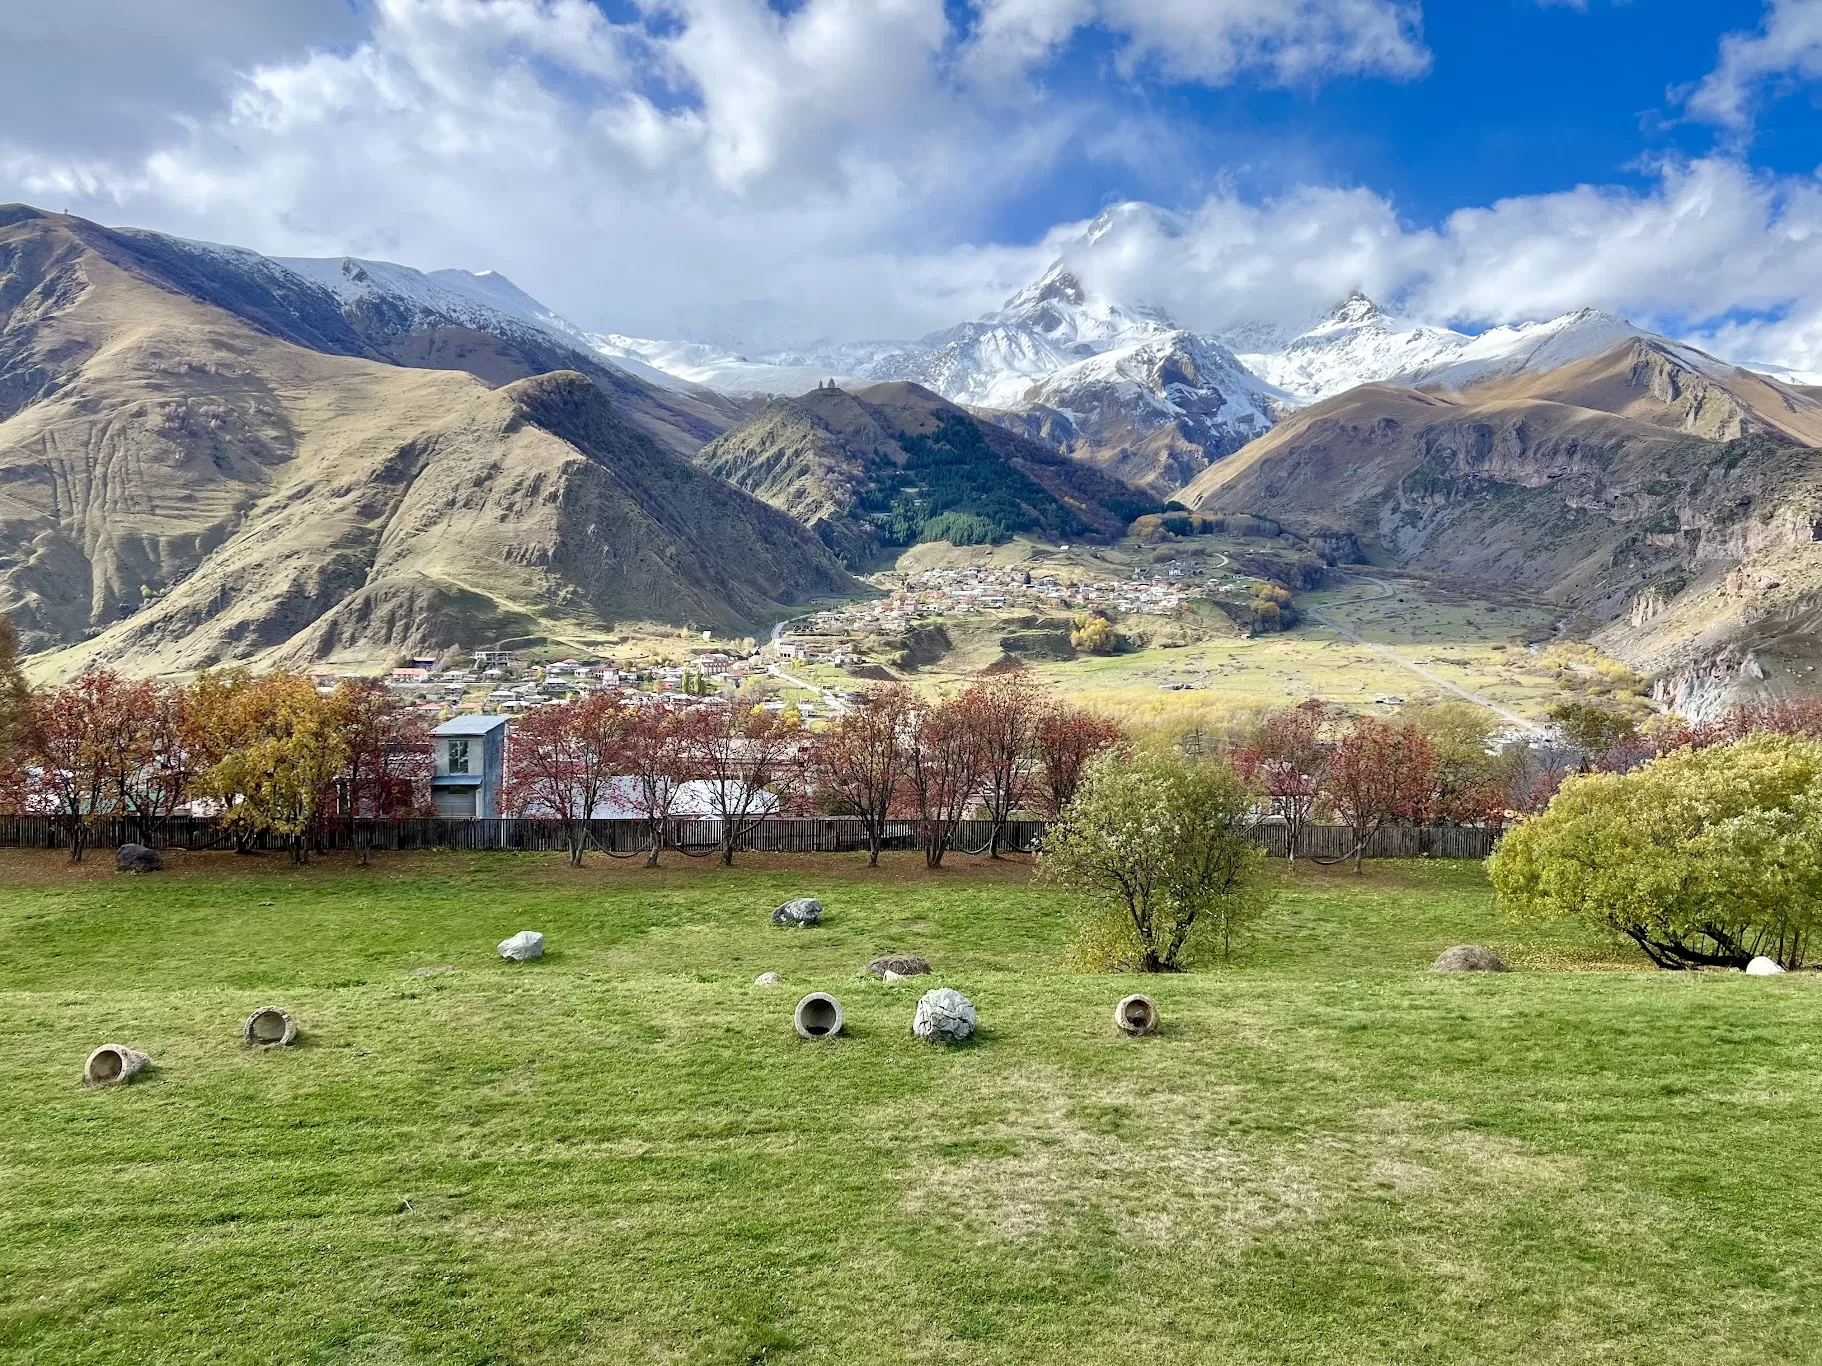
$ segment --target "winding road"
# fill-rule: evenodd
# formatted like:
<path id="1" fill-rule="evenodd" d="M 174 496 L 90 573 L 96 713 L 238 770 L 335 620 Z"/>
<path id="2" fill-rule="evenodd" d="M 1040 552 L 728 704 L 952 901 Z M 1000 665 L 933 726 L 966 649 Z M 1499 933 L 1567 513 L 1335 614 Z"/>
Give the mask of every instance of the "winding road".
<path id="1" fill-rule="evenodd" d="M 1489 710 L 1528 733 L 1540 730 L 1538 724 L 1417 664 L 1398 655 L 1390 649 L 1366 640 L 1358 633 L 1314 608 L 1303 608 L 1305 614 L 1352 642 L 1418 675 L 1464 700 Z M 1394 596 L 1396 590 L 1386 582 L 1366 576 L 1357 576 L 1376 586 L 1380 592 L 1368 597 L 1352 599 L 1330 605 L 1339 606 L 1380 600 Z"/>

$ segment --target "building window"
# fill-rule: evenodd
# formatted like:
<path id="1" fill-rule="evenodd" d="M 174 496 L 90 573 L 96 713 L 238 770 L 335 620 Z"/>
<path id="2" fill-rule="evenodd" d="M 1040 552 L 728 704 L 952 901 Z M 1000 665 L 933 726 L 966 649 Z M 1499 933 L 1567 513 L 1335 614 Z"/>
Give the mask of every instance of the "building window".
<path id="1" fill-rule="evenodd" d="M 448 772 L 452 775 L 466 775 L 470 773 L 469 760 L 469 741 L 465 739 L 449 739 L 448 744 Z"/>

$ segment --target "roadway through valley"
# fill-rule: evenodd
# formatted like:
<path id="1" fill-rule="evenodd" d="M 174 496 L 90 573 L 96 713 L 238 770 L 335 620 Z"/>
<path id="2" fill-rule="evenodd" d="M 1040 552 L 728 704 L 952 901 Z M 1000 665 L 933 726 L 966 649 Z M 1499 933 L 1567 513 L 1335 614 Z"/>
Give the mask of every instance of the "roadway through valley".
<path id="1" fill-rule="evenodd" d="M 1358 633 L 1314 608 L 1304 608 L 1306 615 L 1354 643 L 1418 675 L 1464 700 L 1489 710 L 1527 732 L 1536 732 L 1539 726 L 1491 700 L 1459 685 L 1410 660 L 1401 657 L 1390 649 L 1366 640 Z M 1380 600 L 1394 596 L 1396 590 L 1385 581 L 1357 575 L 1380 590 L 1375 595 L 1329 604 L 1333 607 Z"/>

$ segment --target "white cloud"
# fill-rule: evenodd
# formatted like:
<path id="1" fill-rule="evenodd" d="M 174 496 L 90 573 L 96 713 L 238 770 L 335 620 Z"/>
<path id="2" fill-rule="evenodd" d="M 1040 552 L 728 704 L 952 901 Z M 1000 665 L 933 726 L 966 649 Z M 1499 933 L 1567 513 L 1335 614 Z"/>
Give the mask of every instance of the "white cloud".
<path id="1" fill-rule="evenodd" d="M 1125 39 L 1118 64 L 1129 75 L 1148 67 L 1180 80 L 1225 84 L 1246 72 L 1274 85 L 1308 85 L 1343 73 L 1409 78 L 1426 72 L 1431 57 L 1421 42 L 1421 10 L 1410 0 L 984 0 L 969 56 L 982 71 L 1022 70 L 1049 55 L 1085 26 L 1098 25 Z"/>
<path id="2" fill-rule="evenodd" d="M 1038 243 L 992 243 L 995 213 L 1066 166 L 1116 179 L 1120 157 L 1153 170 L 1168 158 L 1170 127 L 1109 91 L 1069 97 L 1047 87 L 1059 51 L 1093 40 L 1138 89 L 1157 79 L 1300 84 L 1340 72 L 1409 77 L 1426 64 L 1414 5 L 1386 0 L 983 0 L 964 18 L 942 0 L 806 0 L 782 14 L 762 0 L 645 0 L 620 23 L 586 0 L 372 0 L 365 37 L 299 52 L 314 28 L 243 34 L 234 42 L 282 55 L 256 63 L 221 108 L 189 115 L 180 136 L 161 128 L 156 148 L 36 139 L 29 128 L 0 124 L 0 194 L 285 254 L 354 254 L 503 271 L 554 306 L 602 330 L 769 341 L 916 335 L 992 308 L 1068 249 L 1093 283 L 1207 329 L 1250 317 L 1296 324 L 1356 287 L 1436 321 L 1508 323 L 1596 305 L 1712 342 L 1727 354 L 1822 369 L 1822 187 L 1813 177 L 1768 177 L 1727 156 L 1662 166 L 1646 189 L 1587 186 L 1461 210 L 1434 227 L 1413 227 L 1372 190 L 1303 186 L 1261 203 L 1221 189 L 1187 212 L 1133 211 L 1092 247 L 1068 247 L 1081 225 L 1061 225 Z M 1768 60 L 1749 44 L 1786 34 L 1802 6 L 1776 5 L 1762 37 L 1733 45 L 1710 85 L 1748 90 Z M 1745 108 L 1716 92 L 1713 109 Z"/>
<path id="3" fill-rule="evenodd" d="M 1086 281 L 1117 296 L 1156 303 L 1190 326 L 1213 330 L 1246 319 L 1295 326 L 1356 288 L 1429 321 L 1473 326 L 1538 319 L 1585 307 L 1605 309 L 1706 344 L 1732 358 L 1822 369 L 1822 178 L 1763 175 L 1729 157 L 1665 164 L 1647 190 L 1584 186 L 1553 194 L 1520 197 L 1454 213 L 1434 230 L 1403 226 L 1389 201 L 1368 191 L 1304 188 L 1260 205 L 1220 192 L 1184 215 L 1132 209 L 1099 241 L 1069 249 Z"/>
<path id="4" fill-rule="evenodd" d="M 79 157 L 140 155 L 179 134 L 181 120 L 215 115 L 239 74 L 257 65 L 292 59 L 312 47 L 356 42 L 365 28 L 345 0 L 284 0 L 280 3 L 252 3 L 242 0 L 18 0 L 0 7 L 0 140 L 10 139 L 44 153 Z"/>
<path id="5" fill-rule="evenodd" d="M 1822 0 L 1770 0 L 1769 9 L 1758 33 L 1734 32 L 1722 38 L 1716 68 L 1687 93 L 1686 107 L 1691 117 L 1740 132 L 1751 128 L 1764 87 L 1780 79 L 1813 81 L 1822 78 Z"/>
<path id="6" fill-rule="evenodd" d="M 1063 157 L 1156 157 L 1157 147 L 1100 134 L 1124 115 L 1109 98 L 1061 96 L 1043 87 L 1055 50 L 1079 32 L 1112 39 L 1131 78 L 1314 84 L 1330 73 L 1412 75 L 1426 62 L 1409 0 L 985 0 L 965 14 L 939 0 L 805 0 L 783 14 L 762 0 L 642 0 L 626 22 L 613 22 L 589 0 L 373 0 L 366 39 L 255 66 L 223 108 L 145 155 L 96 144 L 71 150 L 0 130 L 0 192 L 275 252 L 393 255 L 417 264 L 496 266 L 596 326 L 646 330 L 736 326 L 757 335 L 927 330 L 993 301 L 1034 250 L 976 246 L 998 208 L 1056 170 Z"/>

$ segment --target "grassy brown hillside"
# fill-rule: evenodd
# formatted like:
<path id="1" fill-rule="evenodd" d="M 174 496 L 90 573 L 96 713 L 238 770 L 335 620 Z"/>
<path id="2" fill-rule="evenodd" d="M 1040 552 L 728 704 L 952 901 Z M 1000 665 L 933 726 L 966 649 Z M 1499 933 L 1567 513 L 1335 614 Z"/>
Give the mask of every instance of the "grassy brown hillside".
<path id="1" fill-rule="evenodd" d="M 1546 592 L 1605 628 L 1602 644 L 1661 679 L 1667 697 L 1717 699 L 1734 692 L 1807 690 L 1822 656 L 1806 628 L 1790 628 L 1822 611 L 1822 562 L 1816 529 L 1822 517 L 1822 411 L 1811 396 L 1753 375 L 1696 372 L 1650 343 L 1634 342 L 1572 366 L 1444 394 L 1371 384 L 1313 406 L 1198 477 L 1180 496 L 1201 510 L 1267 514 L 1304 533 L 1331 527 L 1355 532 L 1372 560 L 1420 569 L 1503 579 Z"/>
<path id="2" fill-rule="evenodd" d="M 983 419 L 915 384 L 894 381 L 851 392 L 831 387 L 769 402 L 759 414 L 702 448 L 696 463 L 807 524 L 850 565 L 865 565 L 887 546 L 941 538 L 957 515 L 991 524 L 997 537 L 1023 531 L 1053 539 L 1117 537 L 1133 517 L 1156 506 L 1155 501 L 1120 482 Z"/>
<path id="3" fill-rule="evenodd" d="M 538 374 L 570 369 L 587 374 L 626 415 L 664 444 L 686 456 L 748 414 L 743 406 L 706 390 L 683 392 L 657 389 L 608 364 L 592 351 L 568 345 L 549 333 L 496 314 L 497 331 L 488 331 L 426 305 L 376 293 L 344 301 L 320 285 L 259 254 L 135 229 L 111 229 L 77 218 L 59 217 L 53 221 L 88 248 L 141 276 L 240 317 L 260 330 L 323 352 L 384 360 L 405 367 L 464 371 L 495 387 Z M 10 214 L 25 214 L 49 223 L 54 217 L 15 205 L 0 211 L 0 222 Z M 346 261 L 343 268 L 360 272 L 359 262 Z"/>
<path id="4" fill-rule="evenodd" d="M 808 598 L 854 587 L 822 545 L 793 521 L 690 466 L 623 417 L 592 378 L 565 371 L 494 388 L 461 371 L 414 369 L 314 348 L 343 345 L 334 313 L 242 301 L 232 310 L 182 291 L 173 279 L 96 244 L 81 221 L 31 214 L 0 223 L 0 609 L 11 613 L 29 649 L 63 652 L 44 667 L 66 670 L 94 658 L 133 669 L 190 669 L 224 661 L 387 660 L 403 650 L 481 643 L 543 629 L 585 634 L 632 620 L 749 628 Z"/>

